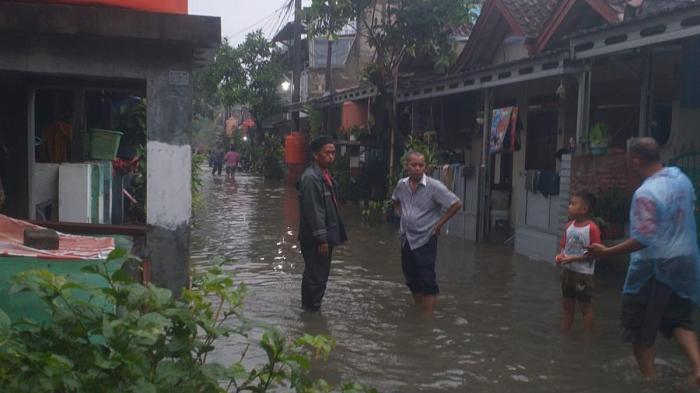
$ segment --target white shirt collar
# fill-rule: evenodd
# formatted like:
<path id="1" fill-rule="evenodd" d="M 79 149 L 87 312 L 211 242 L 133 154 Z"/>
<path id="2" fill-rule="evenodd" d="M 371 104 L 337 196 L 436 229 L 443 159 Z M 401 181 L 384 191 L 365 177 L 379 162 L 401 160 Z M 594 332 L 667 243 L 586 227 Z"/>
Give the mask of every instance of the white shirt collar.
<path id="1" fill-rule="evenodd" d="M 427 186 L 427 175 L 424 173 L 421 179 L 420 184 L 424 186 Z M 410 179 L 410 177 L 406 177 L 400 180 L 400 181 L 404 183 L 408 183 Z"/>

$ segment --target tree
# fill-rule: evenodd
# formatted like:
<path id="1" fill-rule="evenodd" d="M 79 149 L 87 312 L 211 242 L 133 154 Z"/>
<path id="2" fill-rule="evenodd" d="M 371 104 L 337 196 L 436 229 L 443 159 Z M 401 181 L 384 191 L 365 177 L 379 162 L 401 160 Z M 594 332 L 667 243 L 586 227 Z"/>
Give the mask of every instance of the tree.
<path id="1" fill-rule="evenodd" d="M 345 2 L 339 4 L 338 0 L 314 1 L 309 8 L 305 11 L 305 17 L 307 20 L 307 31 L 309 38 L 317 37 L 321 36 L 327 38 L 327 48 L 325 78 L 325 86 L 326 94 L 330 95 L 333 93 L 332 88 L 332 63 L 333 43 L 336 38 L 337 33 L 345 26 L 348 20 L 352 18 L 352 9 L 349 7 L 350 3 Z M 329 109 L 327 106 L 324 111 L 323 120 L 323 126 L 325 133 L 328 133 L 329 123 Z"/>
<path id="2" fill-rule="evenodd" d="M 202 78 L 203 90 L 201 96 L 208 97 L 215 96 L 217 101 L 224 106 L 229 106 L 240 104 L 247 105 L 258 123 L 267 118 L 281 111 L 280 101 L 277 92 L 277 88 L 282 77 L 282 65 L 280 57 L 275 48 L 264 36 L 261 29 L 247 35 L 246 40 L 234 49 L 225 38 L 217 53 L 214 63 Z"/>
<path id="3" fill-rule="evenodd" d="M 453 31 L 467 23 L 476 16 L 478 0 L 313 0 L 307 12 L 307 20 L 312 30 L 327 34 L 334 33 L 347 24 L 354 21 L 359 35 L 365 39 L 374 51 L 374 61 L 365 71 L 368 80 L 376 86 L 383 101 L 388 118 L 390 129 L 390 159 L 389 176 L 394 177 L 395 148 L 397 124 L 397 99 L 400 67 L 405 60 L 419 56 L 434 59 L 435 67 L 443 67 L 453 62 L 456 57 L 453 35 Z"/>

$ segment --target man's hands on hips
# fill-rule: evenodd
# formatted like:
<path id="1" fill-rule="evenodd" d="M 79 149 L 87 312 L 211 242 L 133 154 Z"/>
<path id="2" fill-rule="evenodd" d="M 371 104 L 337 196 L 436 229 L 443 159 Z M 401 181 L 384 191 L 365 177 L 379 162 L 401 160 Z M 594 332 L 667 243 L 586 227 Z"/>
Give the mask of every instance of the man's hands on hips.
<path id="1" fill-rule="evenodd" d="M 322 256 L 327 257 L 329 256 L 329 247 L 328 243 L 323 243 L 318 245 L 318 254 Z"/>

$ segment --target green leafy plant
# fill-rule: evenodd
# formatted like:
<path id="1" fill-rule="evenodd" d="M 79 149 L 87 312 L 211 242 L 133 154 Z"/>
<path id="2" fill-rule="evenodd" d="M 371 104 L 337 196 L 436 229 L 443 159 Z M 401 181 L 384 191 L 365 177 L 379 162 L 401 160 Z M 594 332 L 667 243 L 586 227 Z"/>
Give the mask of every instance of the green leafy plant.
<path id="1" fill-rule="evenodd" d="M 596 206 L 594 216 L 600 217 L 605 223 L 616 222 L 624 222 L 628 217 L 631 201 L 629 195 L 625 191 L 618 189 L 612 189 L 599 195 L 596 202 Z"/>
<path id="2" fill-rule="evenodd" d="M 196 153 L 192 155 L 191 170 L 191 181 L 192 203 L 192 211 L 195 215 L 203 206 L 202 194 L 201 192 L 203 184 L 202 179 L 202 168 L 207 159 L 207 157 L 203 154 L 198 154 Z"/>
<path id="3" fill-rule="evenodd" d="M 608 140 L 609 133 L 608 132 L 608 127 L 606 124 L 598 122 L 591 129 L 589 133 L 589 140 L 592 145 L 606 145 Z"/>
<path id="4" fill-rule="evenodd" d="M 272 43 L 266 39 L 261 29 L 246 35 L 245 41 L 234 48 L 227 39 L 223 39 L 214 60 L 214 64 L 210 66 L 202 77 L 197 79 L 198 84 L 196 92 L 201 96 L 210 99 L 214 98 L 221 104 L 228 106 L 243 104 L 249 107 L 256 121 L 260 123 L 265 119 L 281 112 L 281 105 L 278 89 L 279 84 L 282 79 L 284 58 Z"/>
<path id="5" fill-rule="evenodd" d="M 41 300 L 51 318 L 49 322 L 43 324 L 27 319 L 11 322 L 7 315 L 0 310 L 0 386 L 6 391 L 15 393 L 58 392 L 185 392 L 264 392 L 281 389 L 299 392 L 329 392 L 334 388 L 324 381 L 310 379 L 309 372 L 312 357 L 325 359 L 335 343 L 327 337 L 307 335 L 292 341 L 278 329 L 254 323 L 243 316 L 241 311 L 247 291 L 246 285 L 234 285 L 233 278 L 219 267 L 215 267 L 195 277 L 193 290 L 185 290 L 181 299 L 174 299 L 169 290 L 133 282 L 121 269 L 109 274 L 105 264 L 99 263 L 85 270 L 100 277 L 106 285 L 99 287 L 91 286 L 42 270 L 33 270 L 22 273 L 14 278 L 11 293 L 31 293 Z M 247 347 L 231 365 L 208 361 L 218 339 L 235 335 L 247 336 L 252 328 L 264 328 L 264 333 L 256 345 L 266 355 L 263 363 L 253 367 L 246 365 Z M 375 392 L 361 385 L 345 384 L 340 387 L 340 391 Z M 123 257 L 125 253 L 119 249 L 110 255 L 109 261 Z"/>
<path id="6" fill-rule="evenodd" d="M 397 107 L 399 87 L 400 67 L 406 60 L 414 58 L 431 59 L 435 68 L 444 70 L 447 66 L 453 63 L 457 56 L 453 31 L 476 19 L 480 8 L 479 2 L 470 0 L 388 0 L 381 2 L 374 0 L 312 0 L 305 17 L 311 35 L 334 35 L 344 26 L 352 21 L 357 25 L 357 30 L 375 53 L 373 61 L 364 71 L 367 80 L 376 86 L 379 92 L 379 98 L 389 124 L 389 175 L 394 175 L 395 169 L 396 134 L 399 128 Z"/>
<path id="7" fill-rule="evenodd" d="M 348 155 L 342 155 L 337 157 L 331 166 L 330 171 L 333 175 L 338 185 L 338 193 L 342 201 L 355 201 L 363 199 L 367 197 L 369 193 L 367 187 L 365 178 L 362 176 L 356 178 L 351 175 L 350 164 L 350 160 Z"/>
<path id="8" fill-rule="evenodd" d="M 284 156 L 284 149 L 281 138 L 271 133 L 266 133 L 263 137 L 261 143 L 257 143 L 250 141 L 242 144 L 241 155 L 248 168 L 252 173 L 263 176 L 268 179 L 282 179 L 284 176 L 283 162 Z"/>
<path id="9" fill-rule="evenodd" d="M 437 154 L 435 144 L 431 142 L 429 143 L 418 137 L 411 135 L 406 139 L 404 153 L 401 160 L 402 165 L 405 165 L 406 162 L 407 154 L 412 151 L 416 151 L 421 153 L 424 155 L 426 164 L 426 170 L 429 170 L 433 168 L 437 165 Z M 431 134 L 425 133 L 429 135 Z"/>
<path id="10" fill-rule="evenodd" d="M 308 113 L 309 129 L 309 139 L 312 140 L 319 136 L 323 126 L 323 123 L 321 111 L 312 107 L 312 106 L 307 104 L 304 111 Z"/>
<path id="11" fill-rule="evenodd" d="M 342 131 L 347 135 L 350 135 L 354 137 L 359 140 L 361 140 L 365 138 L 370 135 L 369 129 L 365 127 L 357 126 L 359 125 L 355 125 L 353 126 L 348 128 Z"/>
<path id="12" fill-rule="evenodd" d="M 364 219 L 368 221 L 379 220 L 385 216 L 393 207 L 393 201 L 390 199 L 383 200 L 369 200 L 366 208 L 362 209 L 361 214 Z"/>
<path id="13" fill-rule="evenodd" d="M 138 158 L 138 162 L 134 171 L 132 179 L 132 188 L 133 196 L 136 200 L 136 203 L 129 203 L 128 209 L 130 220 L 141 223 L 146 223 L 147 201 L 146 202 L 147 181 L 147 168 L 146 149 L 144 145 L 138 145 L 136 148 L 136 155 Z"/>

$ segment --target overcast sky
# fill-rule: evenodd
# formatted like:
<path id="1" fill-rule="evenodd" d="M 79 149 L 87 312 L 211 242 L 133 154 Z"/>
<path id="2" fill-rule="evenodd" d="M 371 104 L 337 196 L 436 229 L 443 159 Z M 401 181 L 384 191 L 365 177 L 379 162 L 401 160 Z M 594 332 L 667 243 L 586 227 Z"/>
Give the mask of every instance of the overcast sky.
<path id="1" fill-rule="evenodd" d="M 262 28 L 267 38 L 270 38 L 283 22 L 282 18 L 285 16 L 284 7 L 291 0 L 189 0 L 189 13 L 193 15 L 221 16 L 222 30 L 222 36 L 228 37 L 233 45 L 243 42 L 246 33 Z M 302 2 L 305 6 L 309 0 L 303 0 Z M 288 21 L 292 18 L 290 14 Z"/>

